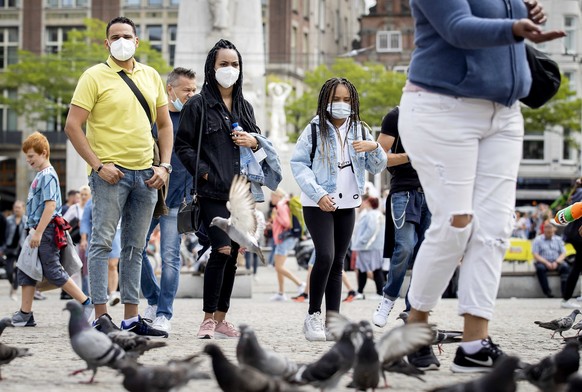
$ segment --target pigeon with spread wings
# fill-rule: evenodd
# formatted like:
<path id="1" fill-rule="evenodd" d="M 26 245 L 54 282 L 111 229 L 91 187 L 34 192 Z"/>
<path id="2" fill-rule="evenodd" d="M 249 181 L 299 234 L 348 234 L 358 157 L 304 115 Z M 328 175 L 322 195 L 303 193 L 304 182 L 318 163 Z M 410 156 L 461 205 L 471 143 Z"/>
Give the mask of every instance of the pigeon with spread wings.
<path id="1" fill-rule="evenodd" d="M 221 229 L 235 242 L 247 250 L 258 255 L 264 266 L 265 264 L 265 258 L 254 235 L 257 227 L 257 222 L 254 213 L 255 205 L 255 201 L 250 191 L 250 184 L 244 176 L 235 176 L 231 185 L 227 207 L 232 215 L 227 219 L 220 217 L 214 217 L 209 227 L 215 226 Z"/>

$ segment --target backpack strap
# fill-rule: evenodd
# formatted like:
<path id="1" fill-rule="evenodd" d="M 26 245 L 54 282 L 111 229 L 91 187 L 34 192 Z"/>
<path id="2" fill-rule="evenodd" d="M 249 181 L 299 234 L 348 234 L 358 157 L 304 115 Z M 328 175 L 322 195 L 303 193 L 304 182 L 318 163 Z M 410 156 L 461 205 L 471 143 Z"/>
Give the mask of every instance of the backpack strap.
<path id="1" fill-rule="evenodd" d="M 310 166 L 312 166 L 317 147 L 317 145 L 316 124 L 312 122 L 311 125 L 312 144 L 312 148 L 310 154 Z"/>

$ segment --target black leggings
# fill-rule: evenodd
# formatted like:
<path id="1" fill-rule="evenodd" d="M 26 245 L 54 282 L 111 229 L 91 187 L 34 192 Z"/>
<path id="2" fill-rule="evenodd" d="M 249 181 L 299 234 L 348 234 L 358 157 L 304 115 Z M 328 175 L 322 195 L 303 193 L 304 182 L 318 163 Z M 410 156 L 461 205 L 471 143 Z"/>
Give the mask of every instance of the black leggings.
<path id="1" fill-rule="evenodd" d="M 383 287 L 385 282 L 384 279 L 384 273 L 382 269 L 377 269 L 372 272 L 376 287 L 376 293 L 381 296 L 383 295 Z M 358 270 L 357 275 L 358 273 L 358 293 L 363 293 L 367 282 L 368 276 L 368 272 Z"/>
<path id="2" fill-rule="evenodd" d="M 231 215 L 226 206 L 226 201 L 207 198 L 200 198 L 201 217 L 210 241 L 212 248 L 204 273 L 203 302 L 203 311 L 206 313 L 213 313 L 219 311 L 226 313 L 229 309 L 237 266 L 236 262 L 239 246 L 237 243 L 231 241 L 227 234 L 219 228 L 214 226 L 210 227 L 211 220 L 216 216 L 227 218 Z M 219 249 L 226 246 L 231 246 L 230 256 L 219 252 Z"/>
<path id="3" fill-rule="evenodd" d="M 582 243 L 578 242 L 572 244 L 576 251 L 575 259 L 573 264 L 570 270 L 563 293 L 563 299 L 568 300 L 572 298 L 580 274 L 582 270 Z"/>
<path id="4" fill-rule="evenodd" d="M 343 263 L 348 249 L 355 222 L 355 209 L 339 209 L 333 212 L 324 212 L 318 207 L 304 207 L 303 211 L 306 225 L 314 243 L 315 251 L 315 262 L 310 277 L 309 314 L 320 312 L 324 294 L 326 298 L 326 311 L 339 311 L 341 299 Z"/>

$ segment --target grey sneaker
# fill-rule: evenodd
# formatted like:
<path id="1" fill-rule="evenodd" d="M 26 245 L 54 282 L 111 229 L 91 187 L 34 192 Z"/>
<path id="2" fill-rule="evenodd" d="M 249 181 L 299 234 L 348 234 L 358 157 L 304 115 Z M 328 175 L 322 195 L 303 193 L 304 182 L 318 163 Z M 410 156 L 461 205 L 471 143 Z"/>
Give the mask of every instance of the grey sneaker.
<path id="1" fill-rule="evenodd" d="M 312 314 L 307 314 L 305 318 L 303 330 L 306 339 L 310 341 L 326 341 L 326 336 L 323 325 L 322 317 L 320 311 Z"/>
<path id="2" fill-rule="evenodd" d="M 25 314 L 20 310 L 16 312 L 15 312 L 12 317 L 12 324 L 16 327 L 35 327 L 36 323 L 34 319 L 33 312 L 28 313 L 30 314 Z"/>
<path id="3" fill-rule="evenodd" d="M 85 305 L 83 305 L 83 314 L 85 319 L 91 324 L 95 319 L 95 314 L 94 307 L 93 303 L 90 302 L 89 304 Z"/>

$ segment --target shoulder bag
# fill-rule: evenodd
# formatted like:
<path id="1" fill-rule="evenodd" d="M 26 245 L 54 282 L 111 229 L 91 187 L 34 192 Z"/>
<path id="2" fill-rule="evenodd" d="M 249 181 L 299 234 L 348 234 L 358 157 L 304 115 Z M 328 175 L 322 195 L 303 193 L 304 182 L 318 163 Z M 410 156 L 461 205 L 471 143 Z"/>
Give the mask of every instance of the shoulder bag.
<path id="1" fill-rule="evenodd" d="M 198 174 L 200 155 L 201 142 L 203 129 L 203 125 L 205 122 L 206 104 L 204 99 L 201 95 L 202 103 L 202 107 L 199 131 L 195 169 L 195 175 L 193 179 L 193 188 L 191 189 L 192 199 L 189 203 L 186 199 L 186 191 L 184 191 L 184 196 L 178 211 L 177 220 L 177 229 L 179 234 L 195 232 L 199 230 L 201 221 L 200 212 L 200 206 L 197 194 Z"/>
<path id="2" fill-rule="evenodd" d="M 538 50 L 531 45 L 525 44 L 526 50 L 526 55 L 532 78 L 532 83 L 529 95 L 519 100 L 531 108 L 535 109 L 539 108 L 549 101 L 558 92 L 561 82 L 561 77 L 560 70 L 557 63 L 544 53 Z"/>

